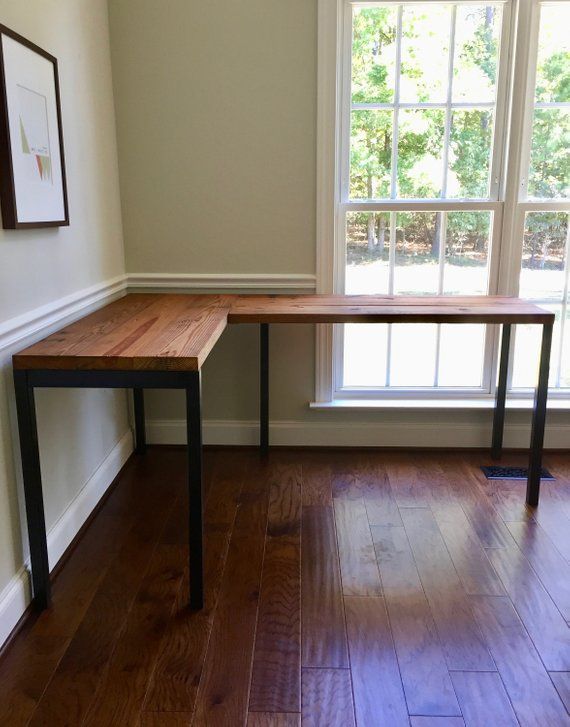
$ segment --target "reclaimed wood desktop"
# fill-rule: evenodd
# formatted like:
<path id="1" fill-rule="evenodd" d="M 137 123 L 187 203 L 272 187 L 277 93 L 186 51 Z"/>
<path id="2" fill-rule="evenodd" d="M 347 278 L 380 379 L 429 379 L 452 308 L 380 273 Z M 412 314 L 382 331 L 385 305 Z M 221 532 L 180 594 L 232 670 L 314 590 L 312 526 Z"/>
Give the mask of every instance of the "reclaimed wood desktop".
<path id="1" fill-rule="evenodd" d="M 51 335 L 12 357 L 31 558 L 34 604 L 41 610 L 50 604 L 50 580 L 34 397 L 35 387 L 108 388 L 132 388 L 135 414 L 135 451 L 142 455 L 146 447 L 143 392 L 145 388 L 178 388 L 186 391 L 188 446 L 190 606 L 199 610 L 203 604 L 201 367 L 228 324 L 248 323 L 260 326 L 260 449 L 265 453 L 269 446 L 269 325 L 273 323 L 486 323 L 503 325 L 497 392 L 493 423 L 492 452 L 496 459 L 502 450 L 511 325 L 519 323 L 543 325 L 539 373 L 532 422 L 527 502 L 532 507 L 538 505 L 546 408 L 550 352 L 554 314 L 517 298 L 480 296 L 454 297 L 339 296 L 330 295 L 264 296 L 159 294 L 129 294 Z"/>

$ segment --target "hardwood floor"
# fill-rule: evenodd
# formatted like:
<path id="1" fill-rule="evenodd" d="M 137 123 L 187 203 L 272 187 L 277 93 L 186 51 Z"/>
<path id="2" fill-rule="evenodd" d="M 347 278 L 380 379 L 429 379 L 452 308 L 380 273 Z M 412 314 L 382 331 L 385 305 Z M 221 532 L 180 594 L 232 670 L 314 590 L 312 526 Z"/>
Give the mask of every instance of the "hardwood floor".
<path id="1" fill-rule="evenodd" d="M 145 457 L 134 457 L 54 582 L 54 608 L 27 622 L 0 661 L 0 725 L 179 727 L 183 725 L 234 727 L 346 727 L 461 725 L 562 727 L 570 722 L 570 455 L 551 454 L 545 463 L 558 479 L 543 485 L 541 506 L 534 512 L 524 506 L 525 483 L 489 482 L 477 468 L 489 461 L 486 453 L 417 453 L 370 451 L 275 451 L 263 462 L 254 450 L 207 450 L 205 466 L 205 607 L 200 613 L 189 612 L 186 537 L 185 453 L 180 450 L 151 448 Z M 520 464 L 520 455 L 504 455 L 505 463 Z"/>

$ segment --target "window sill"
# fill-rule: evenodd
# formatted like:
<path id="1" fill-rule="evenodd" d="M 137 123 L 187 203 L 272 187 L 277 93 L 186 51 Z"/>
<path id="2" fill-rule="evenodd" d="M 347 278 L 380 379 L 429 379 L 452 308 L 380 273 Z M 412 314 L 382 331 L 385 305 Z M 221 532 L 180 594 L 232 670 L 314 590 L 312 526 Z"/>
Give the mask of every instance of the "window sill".
<path id="1" fill-rule="evenodd" d="M 328 402 L 309 402 L 309 408 L 317 410 L 403 410 L 493 410 L 496 402 L 491 398 L 426 399 L 396 398 L 390 399 L 338 399 Z M 506 410 L 531 410 L 533 406 L 533 399 L 527 398 L 519 398 L 506 400 Z M 570 399 L 552 398 L 547 403 L 548 410 L 565 411 L 570 411 Z"/>

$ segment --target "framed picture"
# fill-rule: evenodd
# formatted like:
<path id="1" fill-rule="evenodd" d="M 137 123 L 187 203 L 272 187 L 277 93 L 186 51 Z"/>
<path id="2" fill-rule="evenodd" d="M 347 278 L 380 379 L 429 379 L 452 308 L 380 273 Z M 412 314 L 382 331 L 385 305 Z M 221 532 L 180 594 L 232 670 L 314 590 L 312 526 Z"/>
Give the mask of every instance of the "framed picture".
<path id="1" fill-rule="evenodd" d="M 47 52 L 0 24 L 0 197 L 3 227 L 9 229 L 40 227 L 65 226 L 69 224 L 57 60 Z"/>

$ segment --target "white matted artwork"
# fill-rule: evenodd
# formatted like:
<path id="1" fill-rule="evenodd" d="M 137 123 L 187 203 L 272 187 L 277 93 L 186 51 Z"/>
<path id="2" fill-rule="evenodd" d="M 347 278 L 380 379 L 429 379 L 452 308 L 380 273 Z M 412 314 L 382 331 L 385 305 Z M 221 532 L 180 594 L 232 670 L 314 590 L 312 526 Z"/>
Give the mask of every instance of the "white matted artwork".
<path id="1" fill-rule="evenodd" d="M 0 65 L 2 88 L 0 92 L 0 192 L 3 226 L 10 229 L 25 227 L 60 226 L 69 224 L 64 161 L 57 63 L 55 58 L 20 36 L 0 25 Z"/>

